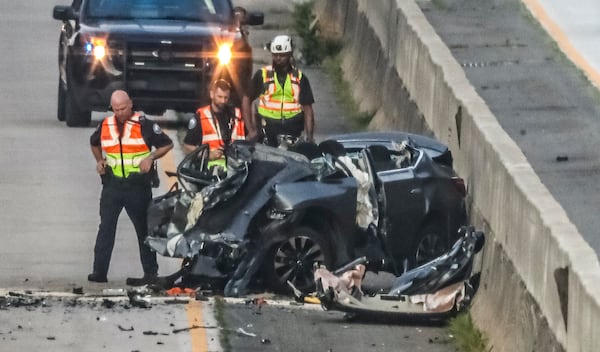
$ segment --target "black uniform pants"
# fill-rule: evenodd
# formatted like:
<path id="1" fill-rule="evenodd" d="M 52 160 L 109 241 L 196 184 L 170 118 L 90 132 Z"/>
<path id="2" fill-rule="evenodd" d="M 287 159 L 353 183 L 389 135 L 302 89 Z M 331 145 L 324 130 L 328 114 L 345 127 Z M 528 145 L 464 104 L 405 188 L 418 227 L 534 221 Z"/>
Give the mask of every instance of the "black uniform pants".
<path id="1" fill-rule="evenodd" d="M 101 220 L 95 244 L 93 272 L 103 275 L 107 274 L 115 241 L 117 222 L 122 209 L 124 208 L 132 222 L 137 234 L 139 253 L 143 269 L 145 275 L 156 275 L 158 271 L 158 266 L 155 252 L 143 242 L 147 236 L 147 210 L 152 198 L 150 183 L 145 180 L 128 181 L 114 177 L 110 177 L 105 180 L 100 199 L 100 216 Z"/>

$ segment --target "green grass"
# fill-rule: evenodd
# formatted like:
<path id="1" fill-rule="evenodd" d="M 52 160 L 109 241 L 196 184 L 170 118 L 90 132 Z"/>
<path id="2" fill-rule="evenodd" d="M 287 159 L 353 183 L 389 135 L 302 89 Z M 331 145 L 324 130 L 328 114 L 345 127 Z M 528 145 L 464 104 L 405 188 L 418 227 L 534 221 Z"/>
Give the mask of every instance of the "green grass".
<path id="1" fill-rule="evenodd" d="M 294 7 L 293 17 L 294 21 L 293 29 L 302 40 L 303 44 L 301 49 L 304 59 L 308 65 L 316 65 L 321 64 L 324 59 L 328 57 L 337 55 L 342 48 L 342 43 L 337 40 L 323 38 L 318 35 L 318 25 L 314 25 L 315 17 L 313 14 L 313 1 L 297 4 Z"/>
<path id="2" fill-rule="evenodd" d="M 338 40 L 323 38 L 319 36 L 318 24 L 314 26 L 313 2 L 311 1 L 295 5 L 293 14 L 294 22 L 294 29 L 297 34 L 302 40 L 303 44 L 301 50 L 303 58 L 307 65 L 321 65 L 331 80 L 336 94 L 337 101 L 344 109 L 345 114 L 351 123 L 353 129 L 360 130 L 365 129 L 373 117 L 372 113 L 358 111 L 358 104 L 354 101 L 349 84 L 344 80 L 341 65 L 340 53 L 343 46 L 342 42 Z"/>
<path id="3" fill-rule="evenodd" d="M 482 352 L 491 351 L 491 348 L 487 350 L 487 338 L 477 328 L 473 323 L 472 319 L 469 313 L 462 313 L 449 321 L 449 325 L 448 329 L 454 340 L 454 343 L 460 352 Z"/>
<path id="4" fill-rule="evenodd" d="M 333 85 L 337 101 L 343 108 L 346 116 L 348 117 L 352 124 L 352 128 L 356 130 L 363 130 L 366 128 L 373 117 L 373 113 L 363 112 L 359 110 L 358 105 L 353 99 L 350 86 L 343 78 L 343 71 L 341 65 L 341 59 L 339 55 L 332 57 L 328 57 L 323 60 L 323 66 Z"/>

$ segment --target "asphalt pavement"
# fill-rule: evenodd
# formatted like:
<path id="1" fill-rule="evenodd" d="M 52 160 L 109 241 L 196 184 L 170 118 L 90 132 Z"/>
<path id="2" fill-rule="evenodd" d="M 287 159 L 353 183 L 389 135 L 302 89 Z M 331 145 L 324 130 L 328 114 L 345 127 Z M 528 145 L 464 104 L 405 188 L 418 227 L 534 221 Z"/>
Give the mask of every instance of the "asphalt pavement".
<path id="1" fill-rule="evenodd" d="M 584 238 L 597 253 L 600 249 L 600 219 L 597 215 L 597 210 L 600 206 L 600 125 L 600 94 L 584 74 L 565 55 L 519 0 L 420 0 L 418 3 L 429 21 L 457 60 L 463 67 L 468 79 L 493 112 L 501 125 L 521 149 L 541 180 L 564 209 Z"/>

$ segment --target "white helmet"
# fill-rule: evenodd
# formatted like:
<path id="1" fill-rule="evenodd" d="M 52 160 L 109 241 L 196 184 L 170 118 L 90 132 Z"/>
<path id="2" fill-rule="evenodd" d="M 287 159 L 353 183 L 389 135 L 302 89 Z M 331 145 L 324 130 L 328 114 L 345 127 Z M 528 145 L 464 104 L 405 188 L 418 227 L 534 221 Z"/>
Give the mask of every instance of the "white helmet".
<path id="1" fill-rule="evenodd" d="M 278 35 L 271 41 L 270 45 L 270 49 L 271 53 L 277 54 L 282 53 L 291 53 L 293 49 L 293 46 L 291 37 L 287 35 Z"/>

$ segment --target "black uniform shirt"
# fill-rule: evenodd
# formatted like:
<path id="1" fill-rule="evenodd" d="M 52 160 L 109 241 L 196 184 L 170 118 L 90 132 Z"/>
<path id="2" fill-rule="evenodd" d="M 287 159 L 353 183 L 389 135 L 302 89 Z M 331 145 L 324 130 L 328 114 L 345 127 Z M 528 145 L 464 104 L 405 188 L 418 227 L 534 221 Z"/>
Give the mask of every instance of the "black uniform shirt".
<path id="1" fill-rule="evenodd" d="M 211 111 L 212 116 L 218 121 L 219 131 L 224 144 L 230 143 L 231 135 L 231 130 L 232 130 L 235 118 L 235 111 L 233 106 L 227 106 L 224 111 L 216 112 Z M 203 136 L 202 125 L 200 121 L 200 117 L 197 113 L 194 118 L 189 122 L 187 134 L 184 138 L 184 142 L 185 144 L 198 146 L 202 144 Z"/>
<path id="2" fill-rule="evenodd" d="M 141 128 L 142 136 L 146 144 L 150 148 L 154 147 L 159 148 L 172 144 L 172 139 L 163 132 L 158 124 L 148 119 L 141 115 L 139 122 L 141 124 Z M 102 123 L 99 123 L 96 129 L 93 133 L 90 138 L 90 144 L 93 146 L 101 146 L 101 137 Z M 137 123 L 131 121 L 128 123 Z"/>
<path id="3" fill-rule="evenodd" d="M 314 101 L 313 93 L 307 76 L 303 73 L 299 83 L 300 84 L 299 103 L 301 105 L 312 105 Z M 254 101 L 256 99 L 262 94 L 264 93 L 264 85 L 262 75 L 262 70 L 258 70 L 254 75 L 251 84 L 248 94 L 250 101 Z M 283 82 L 281 81 L 285 82 L 286 76 L 281 74 L 276 74 L 278 80 L 283 88 Z"/>

